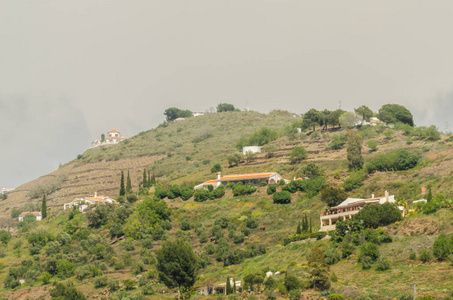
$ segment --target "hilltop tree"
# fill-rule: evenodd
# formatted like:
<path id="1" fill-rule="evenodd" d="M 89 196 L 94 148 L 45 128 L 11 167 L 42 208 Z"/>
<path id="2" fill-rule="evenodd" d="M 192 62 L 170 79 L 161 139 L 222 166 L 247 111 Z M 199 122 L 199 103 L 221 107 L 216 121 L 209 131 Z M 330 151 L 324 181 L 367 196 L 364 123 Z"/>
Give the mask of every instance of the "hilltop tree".
<path id="1" fill-rule="evenodd" d="M 121 173 L 120 188 L 119 194 L 120 196 L 124 196 L 125 194 L 124 176 L 124 174 L 122 170 Z"/>
<path id="2" fill-rule="evenodd" d="M 411 113 L 408 109 L 403 106 L 396 104 L 384 104 L 379 110 L 379 119 L 387 123 L 397 123 L 399 122 L 410 125 L 410 126 L 414 126 L 413 117 Z"/>
<path id="3" fill-rule="evenodd" d="M 190 244 L 181 240 L 174 241 L 176 242 L 168 241 L 163 242 L 162 247 L 157 252 L 157 268 L 160 280 L 169 288 L 178 287 L 178 298 L 180 300 L 181 288 L 188 288 L 194 285 L 196 280 L 197 258 Z"/>
<path id="4" fill-rule="evenodd" d="M 41 212 L 42 216 L 43 219 L 47 217 L 47 207 L 46 200 L 46 196 L 44 193 L 43 197 L 42 202 Z"/>
<path id="5" fill-rule="evenodd" d="M 188 110 L 182 110 L 178 108 L 174 107 L 172 107 L 165 110 L 164 115 L 166 116 L 166 120 L 169 122 L 173 121 L 179 118 L 187 118 L 193 116 L 192 112 Z"/>
<path id="6" fill-rule="evenodd" d="M 128 170 L 127 177 L 126 190 L 126 194 L 130 194 L 132 192 L 132 188 L 130 176 L 130 175 Z"/>
<path id="7" fill-rule="evenodd" d="M 302 126 L 305 129 L 312 127 L 314 132 L 317 125 L 321 126 L 323 122 L 323 118 L 322 113 L 318 111 L 315 109 L 311 109 L 303 115 Z"/>
<path id="8" fill-rule="evenodd" d="M 361 116 L 364 121 L 369 121 L 370 119 L 373 115 L 373 111 L 366 106 L 364 105 L 363 105 L 359 107 L 355 109 L 354 108 L 355 113 Z"/>
<path id="9" fill-rule="evenodd" d="M 357 169 L 361 169 L 363 165 L 363 158 L 361 153 L 362 147 L 362 138 L 358 131 L 356 130 L 349 130 L 347 134 L 348 139 L 347 142 L 347 157 L 349 164 L 349 169 L 352 170 Z"/>
<path id="10" fill-rule="evenodd" d="M 339 121 L 342 127 L 347 128 L 352 128 L 356 125 L 359 120 L 359 118 L 355 113 L 351 112 L 345 112 L 344 115 L 343 113 L 339 119 Z"/>
<path id="11" fill-rule="evenodd" d="M 220 103 L 217 107 L 217 112 L 220 113 L 218 112 L 223 112 L 234 111 L 235 109 L 234 105 L 226 103 Z"/>

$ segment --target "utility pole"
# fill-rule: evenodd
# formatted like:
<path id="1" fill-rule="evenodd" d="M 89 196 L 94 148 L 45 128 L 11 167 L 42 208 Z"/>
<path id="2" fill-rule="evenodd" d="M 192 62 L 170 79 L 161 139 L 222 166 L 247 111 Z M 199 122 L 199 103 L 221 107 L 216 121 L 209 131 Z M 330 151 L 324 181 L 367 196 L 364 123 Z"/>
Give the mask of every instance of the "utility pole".
<path id="1" fill-rule="evenodd" d="M 416 284 L 413 285 L 414 293 L 414 300 L 416 299 Z"/>

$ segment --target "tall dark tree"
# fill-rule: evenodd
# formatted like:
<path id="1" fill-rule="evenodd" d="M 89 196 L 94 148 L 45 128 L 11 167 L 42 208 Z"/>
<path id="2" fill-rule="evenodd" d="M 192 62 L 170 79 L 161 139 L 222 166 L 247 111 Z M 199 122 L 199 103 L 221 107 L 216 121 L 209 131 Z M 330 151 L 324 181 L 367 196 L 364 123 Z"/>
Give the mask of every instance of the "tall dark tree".
<path id="1" fill-rule="evenodd" d="M 143 182 L 142 180 L 143 184 L 143 188 L 148 188 L 148 182 L 146 170 L 145 168 L 143 171 Z"/>
<path id="2" fill-rule="evenodd" d="M 325 290 L 330 288 L 330 277 L 329 279 L 330 271 L 330 266 L 326 263 L 324 255 L 321 249 L 319 248 L 312 248 L 309 253 L 307 258 L 309 267 L 311 268 L 310 272 L 311 282 L 312 286 L 316 289 L 321 290 Z"/>
<path id="3" fill-rule="evenodd" d="M 130 194 L 132 191 L 132 186 L 129 172 L 128 170 L 127 177 L 126 190 L 126 194 Z"/>
<path id="4" fill-rule="evenodd" d="M 150 180 L 150 186 L 154 185 L 155 183 L 156 185 L 156 179 L 154 173 L 153 174 Z M 151 173 L 148 173 L 148 177 L 149 179 L 149 174 Z"/>
<path id="5" fill-rule="evenodd" d="M 193 116 L 193 114 L 191 111 L 187 110 L 182 110 L 178 108 L 172 107 L 165 110 L 164 114 L 166 117 L 166 119 L 168 122 L 176 120 L 178 118 L 187 118 Z"/>
<path id="6" fill-rule="evenodd" d="M 43 219 L 47 217 L 47 207 L 46 200 L 46 196 L 44 193 L 42 201 L 41 214 Z"/>
<path id="7" fill-rule="evenodd" d="M 196 280 L 197 258 L 193 251 L 192 246 L 188 243 L 181 240 L 175 241 L 165 241 L 157 252 L 157 268 L 160 280 L 169 288 L 178 287 L 178 298 L 180 300 L 181 288 L 188 288 L 194 285 Z"/>
<path id="8" fill-rule="evenodd" d="M 303 115 L 302 126 L 305 129 L 312 127 L 314 132 L 317 125 L 321 126 L 323 122 L 323 118 L 322 113 L 318 111 L 315 109 L 311 109 Z"/>
<path id="9" fill-rule="evenodd" d="M 426 199 L 429 203 L 432 199 L 433 197 L 432 195 L 432 191 L 430 186 L 428 189 L 427 199 Z"/>
<path id="10" fill-rule="evenodd" d="M 361 169 L 363 165 L 363 159 L 361 151 L 362 149 L 362 138 L 358 131 L 356 130 L 349 130 L 347 134 L 347 157 L 349 164 L 349 169 L 352 170 L 357 169 Z"/>
<path id="11" fill-rule="evenodd" d="M 124 173 L 125 172 L 121 171 L 120 189 L 119 194 L 120 196 L 124 196 L 126 191 L 125 190 L 124 177 Z"/>
<path id="12" fill-rule="evenodd" d="M 296 232 L 297 235 L 300 235 L 302 233 L 301 226 L 301 222 L 299 221 Z"/>
<path id="13" fill-rule="evenodd" d="M 232 285 L 231 287 L 230 277 L 227 277 L 226 286 L 226 295 L 228 295 L 232 294 L 233 290 Z"/>

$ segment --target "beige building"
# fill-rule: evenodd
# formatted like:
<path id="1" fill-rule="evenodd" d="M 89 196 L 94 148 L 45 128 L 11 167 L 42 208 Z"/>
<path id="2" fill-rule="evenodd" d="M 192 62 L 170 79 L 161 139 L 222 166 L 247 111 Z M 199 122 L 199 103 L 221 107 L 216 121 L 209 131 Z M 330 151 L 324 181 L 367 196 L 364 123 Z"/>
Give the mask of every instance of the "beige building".
<path id="1" fill-rule="evenodd" d="M 96 147 L 106 145 L 116 144 L 128 138 L 124 137 L 121 136 L 119 131 L 115 129 L 111 129 L 107 134 L 107 136 L 103 139 L 105 140 L 98 139 L 92 142 L 92 146 L 93 148 Z"/>
<path id="2" fill-rule="evenodd" d="M 395 203 L 394 195 L 389 196 L 388 192 L 386 190 L 385 196 L 380 198 L 375 198 L 373 194 L 372 197 L 368 199 L 352 198 L 347 199 L 337 206 L 331 208 L 325 213 L 321 213 L 320 218 L 321 226 L 320 231 L 324 231 L 335 230 L 336 226 L 336 222 L 340 219 L 344 220 L 349 219 L 353 219 L 353 216 L 359 212 L 365 205 L 370 203 L 374 204 Z"/>

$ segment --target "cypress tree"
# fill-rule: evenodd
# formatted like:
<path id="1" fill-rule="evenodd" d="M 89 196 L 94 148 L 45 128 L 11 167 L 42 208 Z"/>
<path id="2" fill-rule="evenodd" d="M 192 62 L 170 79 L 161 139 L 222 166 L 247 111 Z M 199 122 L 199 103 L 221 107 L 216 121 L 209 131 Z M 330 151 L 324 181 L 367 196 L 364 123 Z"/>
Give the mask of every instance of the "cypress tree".
<path id="1" fill-rule="evenodd" d="M 148 181 L 148 187 L 149 189 L 152 185 L 153 184 L 152 181 L 150 173 L 150 171 L 148 171 L 148 177 L 147 175 Z"/>
<path id="2" fill-rule="evenodd" d="M 231 278 L 227 277 L 226 288 L 226 295 L 228 295 L 232 293 L 232 289 L 230 281 L 230 279 Z"/>
<path id="3" fill-rule="evenodd" d="M 43 219 L 47 217 L 47 209 L 46 200 L 46 196 L 44 193 L 42 201 L 42 206 L 41 211 L 42 217 Z"/>
<path id="4" fill-rule="evenodd" d="M 127 177 L 126 192 L 126 194 L 128 194 L 132 192 L 132 188 L 131 181 L 129 173 L 129 172 L 128 170 Z"/>
<path id="5" fill-rule="evenodd" d="M 432 194 L 431 188 L 430 186 L 428 190 L 427 199 L 426 198 L 427 202 L 430 202 L 431 201 L 433 197 Z"/>
<path id="6" fill-rule="evenodd" d="M 151 185 L 154 185 L 156 182 L 155 176 L 153 172 L 153 174 L 151 180 Z"/>
<path id="7" fill-rule="evenodd" d="M 296 232 L 297 235 L 300 235 L 302 233 L 301 229 L 301 225 L 300 221 L 299 221 Z"/>
<path id="8" fill-rule="evenodd" d="M 143 188 L 147 188 L 148 186 L 148 181 L 147 176 L 146 169 L 144 169 L 143 174 Z"/>
<path id="9" fill-rule="evenodd" d="M 121 172 L 121 176 L 120 189 L 119 194 L 120 196 L 124 196 L 125 194 L 124 176 L 124 174 L 122 170 Z"/>
<path id="10" fill-rule="evenodd" d="M 349 170 L 361 169 L 363 165 L 363 158 L 361 153 L 362 147 L 362 138 L 361 136 L 357 130 L 349 130 L 347 134 L 347 157 L 349 164 Z"/>
<path id="11" fill-rule="evenodd" d="M 312 233 L 312 220 L 310 216 L 309 230 L 310 233 Z"/>
<path id="12" fill-rule="evenodd" d="M 233 294 L 236 294 L 237 288 L 236 290 L 236 285 L 234 277 L 233 280 Z"/>

